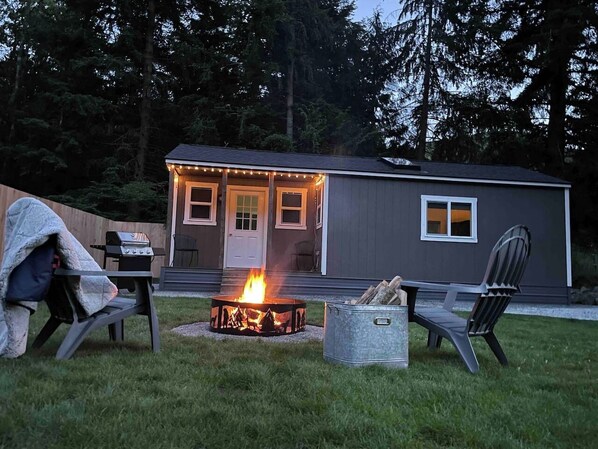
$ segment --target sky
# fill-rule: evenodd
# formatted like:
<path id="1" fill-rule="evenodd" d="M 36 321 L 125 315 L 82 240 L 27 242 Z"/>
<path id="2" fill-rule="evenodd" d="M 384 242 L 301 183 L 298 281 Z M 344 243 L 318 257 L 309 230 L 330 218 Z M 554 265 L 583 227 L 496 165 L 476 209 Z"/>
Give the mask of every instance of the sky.
<path id="1" fill-rule="evenodd" d="M 382 19 L 386 21 L 390 21 L 389 15 L 394 11 L 398 9 L 399 0 L 355 0 L 356 8 L 354 15 L 356 20 L 360 20 L 366 17 L 371 16 L 374 9 L 375 9 L 378 5 L 383 12 L 382 15 Z"/>

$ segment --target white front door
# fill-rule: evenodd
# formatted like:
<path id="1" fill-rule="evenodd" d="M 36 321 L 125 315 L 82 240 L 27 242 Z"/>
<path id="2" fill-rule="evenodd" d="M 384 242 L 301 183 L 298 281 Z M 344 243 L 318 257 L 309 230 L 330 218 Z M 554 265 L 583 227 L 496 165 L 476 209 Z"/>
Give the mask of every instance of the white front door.
<path id="1" fill-rule="evenodd" d="M 258 188 L 245 188 L 230 188 L 228 197 L 226 267 L 245 268 L 258 268 L 264 265 L 266 224 L 266 189 Z"/>

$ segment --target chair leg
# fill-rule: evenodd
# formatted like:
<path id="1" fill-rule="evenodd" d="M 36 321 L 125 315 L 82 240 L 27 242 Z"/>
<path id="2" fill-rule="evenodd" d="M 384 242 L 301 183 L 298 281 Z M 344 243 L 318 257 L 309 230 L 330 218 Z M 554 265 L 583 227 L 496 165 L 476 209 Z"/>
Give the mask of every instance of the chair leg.
<path id="1" fill-rule="evenodd" d="M 76 350 L 90 331 L 93 323 L 89 322 L 83 323 L 73 322 L 64 340 L 58 350 L 56 355 L 56 359 L 61 360 L 65 360 L 70 359 Z"/>
<path id="2" fill-rule="evenodd" d="M 433 331 L 429 331 L 428 336 L 428 341 L 427 343 L 428 349 L 434 350 L 440 348 L 442 341 L 442 337 L 437 334 L 432 332 Z"/>
<path id="3" fill-rule="evenodd" d="M 160 350 L 160 342 L 159 327 L 157 315 L 155 309 L 150 306 L 148 316 L 149 326 L 151 341 L 152 349 L 154 353 L 158 353 Z"/>
<path id="4" fill-rule="evenodd" d="M 62 322 L 53 317 L 50 317 L 40 332 L 35 339 L 32 345 L 32 348 L 38 348 L 42 346 L 49 338 L 55 331 Z"/>
<path id="5" fill-rule="evenodd" d="M 493 332 L 488 334 L 484 335 L 484 338 L 499 361 L 503 366 L 508 366 L 508 361 L 506 356 L 494 333 Z"/>
<path id="6" fill-rule="evenodd" d="M 463 335 L 453 335 L 452 342 L 454 345 L 463 361 L 471 373 L 475 373 L 479 371 L 479 364 L 469 338 L 467 334 Z"/>
<path id="7" fill-rule="evenodd" d="M 109 330 L 109 337 L 111 341 L 124 341 L 124 320 L 123 320 L 116 322 L 108 326 Z"/>

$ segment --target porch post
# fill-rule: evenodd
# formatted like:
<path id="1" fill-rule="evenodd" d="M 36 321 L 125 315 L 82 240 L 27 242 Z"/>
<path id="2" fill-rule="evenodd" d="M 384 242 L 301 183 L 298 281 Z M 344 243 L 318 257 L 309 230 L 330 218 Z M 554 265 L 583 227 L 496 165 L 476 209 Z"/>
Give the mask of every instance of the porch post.
<path id="1" fill-rule="evenodd" d="M 219 244 L 220 249 L 219 258 L 219 268 L 224 269 L 224 245 L 226 236 L 225 235 L 225 223 L 227 211 L 226 210 L 227 206 L 226 201 L 227 192 L 228 174 L 227 170 L 223 169 L 222 172 L 222 177 L 220 189 L 220 216 L 219 221 L 220 221 Z"/>
<path id="2" fill-rule="evenodd" d="M 176 232 L 177 211 L 179 180 L 179 176 L 175 169 L 169 174 L 170 181 L 169 183 L 172 187 L 172 196 L 169 195 L 169 203 L 171 200 L 171 209 L 170 226 L 168 226 L 168 232 L 169 232 L 167 245 L 168 257 L 168 266 L 173 266 L 174 258 L 174 239 L 173 237 Z"/>
<path id="3" fill-rule="evenodd" d="M 324 178 L 323 199 L 323 210 L 322 212 L 323 216 L 322 237 L 321 260 L 320 266 L 321 270 L 321 275 L 325 276 L 327 273 L 328 243 L 328 230 L 329 208 L 329 174 L 326 174 Z"/>
<path id="4" fill-rule="evenodd" d="M 274 188 L 275 172 L 269 172 L 268 204 L 267 233 L 266 259 L 265 262 L 266 269 L 268 267 L 267 258 L 272 252 L 272 236 L 274 228 L 274 197 L 275 193 Z"/>

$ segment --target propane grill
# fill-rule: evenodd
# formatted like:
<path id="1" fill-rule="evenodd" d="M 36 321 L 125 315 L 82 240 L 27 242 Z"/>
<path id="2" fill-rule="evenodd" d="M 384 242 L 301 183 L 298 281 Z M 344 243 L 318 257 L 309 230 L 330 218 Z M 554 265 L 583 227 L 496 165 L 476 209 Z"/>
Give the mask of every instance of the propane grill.
<path id="1" fill-rule="evenodd" d="M 114 258 L 118 263 L 118 271 L 151 271 L 151 264 L 154 256 L 163 256 L 165 251 L 161 248 L 152 248 L 150 240 L 145 233 L 137 232 L 106 231 L 106 245 L 91 245 L 92 248 L 104 251 L 104 259 L 103 268 L 106 268 L 106 262 L 109 257 Z M 129 279 L 119 279 L 117 283 L 119 288 L 127 288 L 132 291 L 134 287 L 134 282 Z"/>
<path id="2" fill-rule="evenodd" d="M 148 237 L 145 233 L 137 232 L 138 233 L 115 231 L 108 231 L 106 234 L 106 243 L 105 247 L 106 257 L 123 257 L 146 256 L 154 256 L 154 252 L 151 246 L 151 243 Z"/>

